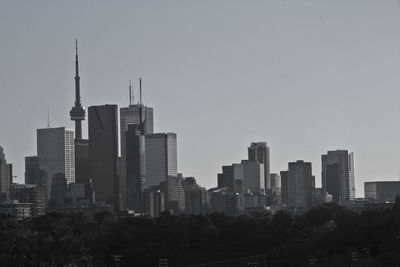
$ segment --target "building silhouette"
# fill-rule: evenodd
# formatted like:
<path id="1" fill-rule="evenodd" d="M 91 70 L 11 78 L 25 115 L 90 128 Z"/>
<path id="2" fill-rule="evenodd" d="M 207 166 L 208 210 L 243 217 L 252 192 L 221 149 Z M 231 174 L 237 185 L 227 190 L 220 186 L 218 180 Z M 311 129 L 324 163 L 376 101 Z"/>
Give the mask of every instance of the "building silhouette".
<path id="1" fill-rule="evenodd" d="M 375 181 L 373 182 L 364 182 L 365 198 L 372 200 L 376 202 L 394 202 L 397 196 L 400 195 L 400 181 Z"/>
<path id="2" fill-rule="evenodd" d="M 52 181 L 55 174 L 64 174 L 67 184 L 75 182 L 75 154 L 74 135 L 74 131 L 67 129 L 64 127 L 59 127 L 57 128 L 45 128 L 37 130 L 37 153 L 39 161 L 40 170 L 45 173 L 40 175 L 45 178 L 46 196 L 49 200 L 52 186 Z"/>
<path id="3" fill-rule="evenodd" d="M 337 203 L 341 203 L 346 200 L 353 200 L 355 197 L 355 181 L 354 158 L 354 154 L 345 150 L 338 150 L 334 151 L 328 151 L 326 155 L 321 155 L 322 165 L 322 187 L 324 191 L 332 195 L 333 202 Z"/>
<path id="4" fill-rule="evenodd" d="M 102 105 L 100 106 L 93 106 L 89 107 L 89 150 L 90 158 L 89 162 L 90 166 L 90 174 L 95 192 L 96 196 L 96 202 L 100 201 L 113 206 L 115 211 L 119 210 L 120 193 L 119 192 L 118 165 L 118 123 L 117 119 L 118 115 L 117 110 L 117 105 Z"/>

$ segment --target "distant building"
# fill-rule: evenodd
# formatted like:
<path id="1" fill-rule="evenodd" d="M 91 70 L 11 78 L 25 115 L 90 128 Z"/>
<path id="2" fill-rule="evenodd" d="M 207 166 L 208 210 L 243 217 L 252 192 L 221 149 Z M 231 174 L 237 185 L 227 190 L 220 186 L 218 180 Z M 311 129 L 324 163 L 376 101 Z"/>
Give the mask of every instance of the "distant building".
<path id="1" fill-rule="evenodd" d="M 95 195 L 92 183 L 89 181 L 90 182 L 82 183 L 75 183 L 69 184 L 66 193 L 66 202 L 69 203 L 77 203 L 94 204 L 95 200 Z"/>
<path id="2" fill-rule="evenodd" d="M 263 164 L 264 168 L 264 180 L 265 178 L 264 184 L 266 189 L 270 189 L 271 187 L 270 172 L 270 152 L 266 142 L 253 142 L 248 149 L 248 159 L 252 161 L 258 161 L 258 162 Z"/>
<path id="3" fill-rule="evenodd" d="M 281 204 L 288 205 L 289 203 L 289 171 L 282 171 L 280 172 L 281 180 Z"/>
<path id="4" fill-rule="evenodd" d="M 86 183 L 91 179 L 90 172 L 89 149 L 89 140 L 85 139 L 75 139 L 75 172 L 76 177 L 75 182 L 78 183 Z"/>
<path id="5" fill-rule="evenodd" d="M 322 161 L 322 187 L 324 191 L 332 195 L 333 202 L 341 204 L 344 200 L 353 200 L 355 197 L 355 177 L 354 158 L 354 154 L 345 150 L 338 150 L 334 151 L 328 151 L 327 155 L 322 155 L 321 159 Z"/>
<path id="6" fill-rule="evenodd" d="M 332 202 L 332 195 L 331 195 L 326 192 L 321 188 L 315 188 L 314 200 L 314 204 L 317 205 L 325 203 L 329 203 Z"/>
<path id="7" fill-rule="evenodd" d="M 234 216 L 238 215 L 238 203 L 237 205 L 238 198 L 236 193 L 231 192 L 226 188 L 212 188 L 208 190 L 208 194 L 210 205 L 210 211 L 211 213 L 216 212 L 224 213 L 230 216 Z"/>
<path id="8" fill-rule="evenodd" d="M 287 204 L 289 208 L 303 208 L 310 207 L 313 203 L 313 197 L 315 185 L 315 178 L 312 174 L 312 170 L 311 163 L 300 160 L 294 162 L 288 162 L 289 170 L 286 172 L 281 172 L 282 186 L 282 200 Z"/>
<path id="9" fill-rule="evenodd" d="M 145 136 L 145 148 L 146 154 L 145 158 L 146 174 L 146 179 L 145 188 L 149 188 L 152 186 L 156 186 L 163 182 L 167 182 L 167 177 L 172 176 L 177 176 L 177 137 L 175 133 L 156 133 L 154 134 L 150 134 Z"/>
<path id="10" fill-rule="evenodd" d="M 21 203 L 17 200 L 7 200 L 9 201 L 2 202 L 0 205 L 0 213 L 9 214 L 11 215 L 18 220 L 22 220 L 28 218 L 32 216 L 31 209 L 33 204 L 31 203 Z"/>
<path id="11" fill-rule="evenodd" d="M 7 163 L 4 152 L 2 147 L 0 145 L 0 201 L 5 199 L 6 201 L 9 188 L 12 183 L 12 165 Z"/>
<path id="12" fill-rule="evenodd" d="M 160 216 L 160 214 L 166 210 L 166 198 L 165 193 L 161 190 L 159 186 L 153 186 L 153 187 L 145 189 L 142 195 L 143 195 L 143 201 L 145 208 L 145 212 L 148 216 L 152 217 L 156 217 Z"/>
<path id="13" fill-rule="evenodd" d="M 266 200 L 266 196 L 265 194 L 257 193 L 249 193 L 243 192 L 245 193 L 238 194 L 237 197 L 238 201 L 237 202 L 239 211 L 243 213 L 254 212 L 256 211 L 261 212 L 265 211 L 266 205 L 267 204 Z"/>
<path id="14" fill-rule="evenodd" d="M 52 207 L 56 207 L 65 203 L 67 188 L 67 184 L 66 182 L 65 175 L 61 173 L 56 173 L 58 174 L 55 174 L 52 180 L 52 184 L 50 202 Z"/>
<path id="15" fill-rule="evenodd" d="M 272 173 L 270 174 L 271 182 L 270 194 L 271 196 L 271 204 L 280 204 L 281 202 L 281 178 L 279 174 L 277 173 Z"/>
<path id="16" fill-rule="evenodd" d="M 207 190 L 197 184 L 195 178 L 193 177 L 186 177 L 183 181 L 183 185 L 185 196 L 185 214 L 203 215 L 207 214 Z"/>
<path id="17" fill-rule="evenodd" d="M 117 119 L 118 115 L 117 110 L 117 105 L 103 105 L 101 106 L 93 106 L 89 107 L 89 136 L 90 174 L 93 184 L 96 196 L 96 201 L 100 201 L 113 206 L 115 211 L 119 211 L 120 197 L 118 171 L 118 123 Z"/>
<path id="18" fill-rule="evenodd" d="M 242 192 L 243 178 L 244 173 L 243 172 L 243 165 L 241 164 L 235 164 L 235 163 L 231 165 L 222 166 L 222 173 L 218 174 L 218 187 L 223 188 L 221 187 L 225 187 L 231 192 Z"/>
<path id="19" fill-rule="evenodd" d="M 180 176 L 171 176 L 167 177 L 167 181 L 165 182 L 160 183 L 160 185 L 162 189 L 166 194 L 166 209 L 167 209 L 173 214 L 177 214 L 184 213 L 185 211 L 185 193 L 183 185 L 183 178 L 180 174 Z"/>
<path id="20" fill-rule="evenodd" d="M 36 156 L 27 156 L 29 157 L 25 157 L 25 184 L 34 184 L 39 185 L 41 182 L 41 176 L 40 171 L 39 158 Z"/>
<path id="21" fill-rule="evenodd" d="M 241 165 L 243 166 L 243 170 L 242 191 L 244 192 L 263 193 L 265 192 L 265 188 L 264 184 L 265 180 L 264 174 L 265 167 L 264 169 L 264 164 L 257 161 L 247 160 L 242 160 Z"/>
<path id="22" fill-rule="evenodd" d="M 60 127 L 58 128 L 45 128 L 37 130 L 37 148 L 40 170 L 45 172 L 46 182 L 46 191 L 47 199 L 50 199 L 50 195 L 52 186 L 52 181 L 56 173 L 57 174 L 64 174 L 66 179 L 67 183 L 71 183 L 75 182 L 75 155 L 74 134 L 74 130 L 69 130 L 64 127 Z"/>
<path id="23" fill-rule="evenodd" d="M 32 203 L 31 210 L 31 214 L 33 217 L 43 215 L 45 214 L 46 204 L 45 188 L 41 186 L 34 184 L 12 184 L 9 190 L 9 200 L 18 200 L 19 203 Z"/>
<path id="24" fill-rule="evenodd" d="M 376 181 L 374 182 L 364 182 L 365 198 L 368 199 L 373 200 L 376 202 L 393 202 L 400 193 L 400 181 Z"/>
<path id="25" fill-rule="evenodd" d="M 121 189 L 122 201 L 125 207 L 127 205 L 132 209 L 132 194 L 126 191 L 130 189 L 127 183 L 132 183 L 132 181 L 127 181 L 127 168 L 129 168 L 129 164 L 127 164 L 128 150 L 128 142 L 127 137 L 128 131 L 130 126 L 135 128 L 135 134 L 143 136 L 149 134 L 153 134 L 153 108 L 145 106 L 140 102 L 137 104 L 132 104 L 130 98 L 130 104 L 128 107 L 120 108 L 120 130 L 121 152 L 120 191 Z M 132 127 L 130 131 L 134 131 Z M 130 151 L 132 155 L 132 147 Z M 131 180 L 135 178 L 131 178 Z M 131 93 L 131 86 L 130 91 Z"/>
<path id="26" fill-rule="evenodd" d="M 126 181 L 125 188 L 126 192 L 127 208 L 129 209 L 140 210 L 140 203 L 139 198 L 145 187 L 146 183 L 146 169 L 145 162 L 146 158 L 145 149 L 145 137 L 142 130 L 140 126 L 134 124 L 129 126 L 125 137 L 126 141 L 125 160 L 125 169 Z M 123 164 L 123 159 L 120 164 Z"/>

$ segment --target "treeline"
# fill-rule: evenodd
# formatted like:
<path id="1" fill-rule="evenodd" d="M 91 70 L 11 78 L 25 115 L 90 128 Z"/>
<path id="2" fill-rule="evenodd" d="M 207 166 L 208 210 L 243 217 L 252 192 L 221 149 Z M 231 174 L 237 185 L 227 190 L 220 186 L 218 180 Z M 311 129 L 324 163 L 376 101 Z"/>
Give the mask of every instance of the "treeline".
<path id="1" fill-rule="evenodd" d="M 400 200 L 398 199 L 392 208 L 384 211 L 366 211 L 359 214 L 340 206 L 332 204 L 319 206 L 300 216 L 293 216 L 283 211 L 278 212 L 273 216 L 258 213 L 234 217 L 230 217 L 223 214 L 211 214 L 207 216 L 173 216 L 166 214 L 154 219 L 143 217 L 116 216 L 109 213 L 99 213 L 93 216 L 82 213 L 66 213 L 52 212 L 46 215 L 18 222 L 8 215 L 0 214 L 0 266 L 168 266 L 189 266 L 203 263 L 208 266 L 249 266 L 247 262 L 252 262 L 253 266 L 400 266 Z M 229 263 L 211 264 L 214 262 L 249 257 L 255 256 L 248 260 L 231 261 Z"/>

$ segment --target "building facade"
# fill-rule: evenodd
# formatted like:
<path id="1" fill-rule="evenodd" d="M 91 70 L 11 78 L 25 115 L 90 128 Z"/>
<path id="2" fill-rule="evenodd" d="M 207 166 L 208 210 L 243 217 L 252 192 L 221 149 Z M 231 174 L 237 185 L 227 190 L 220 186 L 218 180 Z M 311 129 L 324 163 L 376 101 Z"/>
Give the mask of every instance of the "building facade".
<path id="1" fill-rule="evenodd" d="M 264 177 L 265 181 L 264 182 L 266 190 L 271 188 L 270 171 L 270 150 L 266 142 L 254 142 L 250 144 L 250 147 L 248 147 L 248 159 L 252 161 L 257 161 L 260 163 L 264 164 Z"/>
<path id="2" fill-rule="evenodd" d="M 71 183 L 75 182 L 75 154 L 74 135 L 74 131 L 62 127 L 58 128 L 45 128 L 37 130 L 37 153 L 39 161 L 40 170 L 45 172 L 46 180 L 46 191 L 47 199 L 50 199 L 50 195 L 52 186 L 52 180 L 56 174 L 61 174 L 65 175 L 67 183 Z"/>
<path id="3" fill-rule="evenodd" d="M 89 152 L 90 158 L 89 162 L 90 170 L 90 174 L 95 192 L 96 200 L 113 206 L 115 211 L 119 211 L 120 203 L 119 183 L 118 174 L 118 123 L 117 119 L 118 115 L 117 110 L 117 105 L 104 105 L 100 106 L 92 106 L 88 108 L 89 120 Z"/>
<path id="4" fill-rule="evenodd" d="M 175 133 L 158 133 L 154 134 L 150 134 L 145 136 L 145 157 L 146 175 L 146 179 L 145 188 L 149 188 L 152 186 L 157 186 L 162 182 L 166 182 L 169 176 L 177 176 L 177 137 Z"/>
<path id="5" fill-rule="evenodd" d="M 325 192 L 332 195 L 333 201 L 334 202 L 339 204 L 347 200 L 353 200 L 355 197 L 355 178 L 354 155 L 353 153 L 346 150 L 338 150 L 334 151 L 328 151 L 326 155 L 321 155 L 322 165 L 322 187 Z"/>
<path id="6" fill-rule="evenodd" d="M 372 182 L 364 182 L 365 198 L 372 200 L 376 202 L 394 202 L 398 194 L 399 196 L 400 194 L 400 181 L 376 181 Z"/>

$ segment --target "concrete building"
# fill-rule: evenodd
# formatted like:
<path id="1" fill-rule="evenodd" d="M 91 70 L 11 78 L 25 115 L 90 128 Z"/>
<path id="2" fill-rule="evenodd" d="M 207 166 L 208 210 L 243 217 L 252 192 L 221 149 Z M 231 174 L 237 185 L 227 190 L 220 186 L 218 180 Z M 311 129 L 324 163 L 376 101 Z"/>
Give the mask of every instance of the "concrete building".
<path id="1" fill-rule="evenodd" d="M 250 144 L 250 147 L 248 147 L 248 159 L 252 161 L 257 161 L 262 164 L 263 164 L 264 168 L 264 176 L 265 182 L 264 180 L 265 189 L 270 189 L 271 187 L 270 172 L 270 152 L 269 147 L 268 147 L 266 142 L 254 142 Z"/>
<path id="2" fill-rule="evenodd" d="M 210 206 L 210 211 L 211 213 L 216 212 L 221 212 L 226 214 L 230 216 L 234 216 L 238 215 L 238 205 L 237 200 L 238 202 L 237 194 L 229 191 L 227 188 L 212 188 L 208 190 L 208 194 Z"/>
<path id="3" fill-rule="evenodd" d="M 145 136 L 145 157 L 146 175 L 146 179 L 145 188 L 149 188 L 152 186 L 156 186 L 163 182 L 167 182 L 167 177 L 172 176 L 177 176 L 177 137 L 175 133 L 157 133 L 155 134 L 150 134 Z"/>
<path id="4" fill-rule="evenodd" d="M 400 181 L 376 181 L 372 182 L 364 182 L 365 198 L 368 199 L 372 200 L 376 202 L 394 202 L 397 196 L 400 195 Z"/>
<path id="5" fill-rule="evenodd" d="M 117 105 L 103 105 L 101 106 L 93 106 L 89 107 L 89 136 L 90 174 L 95 192 L 97 201 L 103 202 L 109 205 L 113 205 L 115 211 L 120 211 L 120 201 L 119 183 L 118 172 L 118 120 Z"/>
<path id="6" fill-rule="evenodd" d="M 9 188 L 12 183 L 12 165 L 7 163 L 4 152 L 2 147 L 0 145 L 0 201 L 5 199 L 6 201 Z"/>
<path id="7" fill-rule="evenodd" d="M 335 151 L 328 151 L 326 155 L 321 155 L 322 165 L 322 186 L 323 190 L 329 194 L 331 194 L 333 198 L 333 202 L 341 204 L 344 200 L 353 200 L 355 197 L 355 177 L 354 158 L 354 154 L 345 150 L 337 150 Z"/>
<path id="8" fill-rule="evenodd" d="M 160 214 L 166 210 L 166 198 L 165 193 L 161 190 L 159 186 L 153 186 L 153 187 L 145 189 L 142 195 L 143 195 L 143 201 L 145 208 L 145 214 L 146 214 L 150 217 L 156 217 L 160 216 Z"/>
<path id="9" fill-rule="evenodd" d="M 69 130 L 64 127 L 60 127 L 58 128 L 46 128 L 37 130 L 37 153 L 39 161 L 40 170 L 46 173 L 46 191 L 47 199 L 50 199 L 50 195 L 52 186 L 52 181 L 55 174 L 64 174 L 66 179 L 67 184 L 75 182 L 75 155 L 74 134 L 74 130 Z"/>

